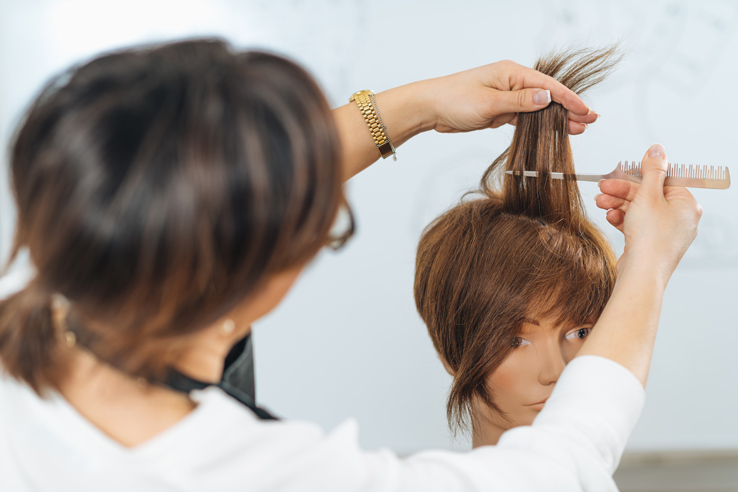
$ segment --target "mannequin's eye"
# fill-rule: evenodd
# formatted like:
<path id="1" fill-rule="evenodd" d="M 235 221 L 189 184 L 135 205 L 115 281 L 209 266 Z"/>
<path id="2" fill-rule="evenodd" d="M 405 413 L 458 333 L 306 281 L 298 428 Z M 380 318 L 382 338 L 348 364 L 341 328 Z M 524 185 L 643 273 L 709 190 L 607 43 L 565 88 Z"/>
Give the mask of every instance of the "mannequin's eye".
<path id="1" fill-rule="evenodd" d="M 511 341 L 511 346 L 514 348 L 518 348 L 522 346 L 530 344 L 530 341 L 520 337 L 516 337 Z"/>
<path id="2" fill-rule="evenodd" d="M 592 329 L 591 327 L 588 327 L 584 328 L 580 328 L 573 331 L 566 335 L 567 340 L 568 339 L 583 339 L 587 337 L 591 333 Z"/>

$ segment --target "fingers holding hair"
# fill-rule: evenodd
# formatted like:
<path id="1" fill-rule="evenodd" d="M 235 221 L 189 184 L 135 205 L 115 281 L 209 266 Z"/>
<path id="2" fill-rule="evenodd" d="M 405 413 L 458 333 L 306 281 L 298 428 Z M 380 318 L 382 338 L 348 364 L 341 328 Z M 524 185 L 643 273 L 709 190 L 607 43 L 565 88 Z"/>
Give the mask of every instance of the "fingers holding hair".
<path id="1" fill-rule="evenodd" d="M 569 119 L 568 122 L 568 133 L 571 135 L 577 135 L 581 134 L 588 128 L 588 124 L 579 122 Z M 517 124 L 517 113 L 511 114 L 503 115 L 508 120 L 503 122 L 502 117 L 497 117 L 491 126 L 490 124 L 490 128 L 496 128 L 506 123 L 516 126 Z"/>
<path id="2" fill-rule="evenodd" d="M 572 115 L 582 117 L 593 114 L 590 109 L 578 95 L 558 81 L 553 78 L 538 71 L 527 67 L 518 66 L 518 70 L 512 71 L 510 85 L 513 90 L 520 89 L 541 89 L 549 91 L 551 100 L 563 105 Z M 548 102 L 539 106 L 533 110 L 540 109 L 548 105 Z"/>
<path id="3" fill-rule="evenodd" d="M 508 82 L 510 91 L 500 93 L 500 107 L 504 113 L 532 112 L 545 108 L 553 101 L 558 103 L 568 110 L 569 124 L 569 133 L 574 135 L 583 133 L 589 124 L 593 123 L 598 119 L 599 115 L 591 110 L 578 95 L 555 79 L 536 70 L 519 65 L 513 62 L 504 62 L 512 65 Z M 516 124 L 513 119 L 510 124 Z"/>
<path id="4" fill-rule="evenodd" d="M 569 111 L 568 116 L 568 130 L 570 135 L 575 135 L 583 133 L 587 129 L 588 125 L 597 121 L 600 115 L 592 111 L 590 113 L 583 115 L 576 114 Z"/>
<path id="5" fill-rule="evenodd" d="M 587 128 L 588 124 L 577 122 L 570 119 L 568 122 L 568 133 L 571 135 L 578 135 L 583 133 Z"/>

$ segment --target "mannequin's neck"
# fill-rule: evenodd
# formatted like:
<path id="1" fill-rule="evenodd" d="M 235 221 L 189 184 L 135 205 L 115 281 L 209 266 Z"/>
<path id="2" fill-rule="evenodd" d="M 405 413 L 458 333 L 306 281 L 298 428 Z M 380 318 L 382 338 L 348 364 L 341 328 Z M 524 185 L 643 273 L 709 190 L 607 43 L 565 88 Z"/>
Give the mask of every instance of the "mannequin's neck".
<path id="1" fill-rule="evenodd" d="M 481 446 L 497 444 L 502 434 L 507 430 L 495 424 L 488 419 L 484 418 L 472 418 L 472 448 L 474 449 Z"/>

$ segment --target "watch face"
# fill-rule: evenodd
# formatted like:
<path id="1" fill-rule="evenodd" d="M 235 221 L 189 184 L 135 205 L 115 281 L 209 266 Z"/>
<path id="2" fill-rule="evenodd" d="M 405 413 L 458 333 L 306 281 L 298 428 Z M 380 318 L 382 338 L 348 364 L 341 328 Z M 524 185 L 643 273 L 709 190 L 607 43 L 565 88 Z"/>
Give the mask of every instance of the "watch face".
<path id="1" fill-rule="evenodd" d="M 350 99 L 349 97 L 349 102 L 353 102 L 357 96 L 358 96 L 364 93 L 373 93 L 372 91 L 368 90 L 360 90 L 362 91 L 358 91 L 351 95 Z"/>

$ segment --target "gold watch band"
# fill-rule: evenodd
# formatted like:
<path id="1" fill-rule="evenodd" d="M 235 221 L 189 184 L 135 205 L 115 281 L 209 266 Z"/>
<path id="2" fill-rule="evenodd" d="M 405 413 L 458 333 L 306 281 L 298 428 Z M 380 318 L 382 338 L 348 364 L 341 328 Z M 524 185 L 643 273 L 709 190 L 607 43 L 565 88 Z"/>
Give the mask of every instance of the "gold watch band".
<path id="1" fill-rule="evenodd" d="M 383 123 L 376 107 L 373 90 L 363 90 L 355 93 L 349 98 L 349 102 L 356 102 L 369 129 L 373 139 L 383 159 L 392 155 L 396 161 L 396 150 L 390 141 Z"/>

